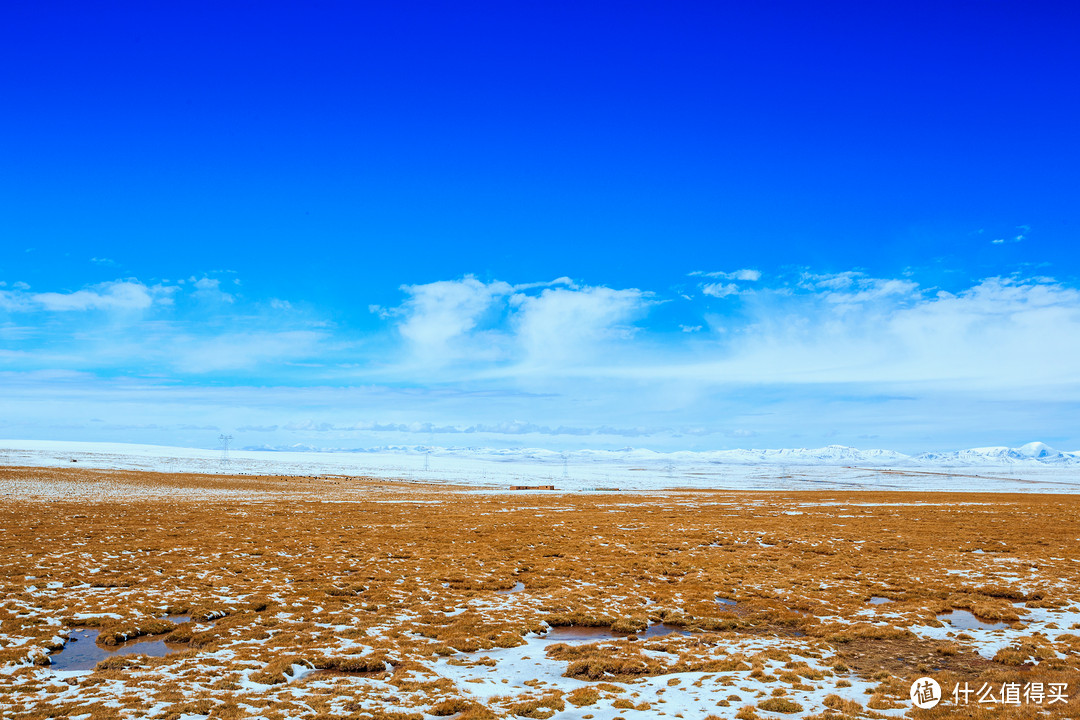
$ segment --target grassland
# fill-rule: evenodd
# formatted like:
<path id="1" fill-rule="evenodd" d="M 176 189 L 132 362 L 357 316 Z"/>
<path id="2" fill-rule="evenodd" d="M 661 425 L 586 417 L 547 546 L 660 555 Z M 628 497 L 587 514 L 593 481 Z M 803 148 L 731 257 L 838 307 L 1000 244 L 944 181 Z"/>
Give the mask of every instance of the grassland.
<path id="1" fill-rule="evenodd" d="M 828 717 L 1080 717 L 1080 497 L 1063 495 L 668 491 L 651 493 L 490 492 L 362 478 L 231 477 L 66 469 L 2 468 L 0 477 L 0 716 L 18 718 L 79 717 L 464 718 Z M 1012 704 L 945 701 L 933 710 L 913 710 L 908 695 L 912 680 L 929 675 L 949 694 L 956 685 L 1068 683 L 1067 701 Z M 53 664 L 73 628 L 96 627 L 102 649 L 139 638 L 164 639 L 173 652 L 162 657 L 117 655 L 82 673 L 55 671 Z M 937 618 L 959 608 L 998 629 L 959 629 Z M 592 628 L 605 637 L 558 642 L 542 635 L 559 627 Z M 648 636 L 661 623 L 679 633 Z M 190 616 L 178 625 L 166 616 Z"/>

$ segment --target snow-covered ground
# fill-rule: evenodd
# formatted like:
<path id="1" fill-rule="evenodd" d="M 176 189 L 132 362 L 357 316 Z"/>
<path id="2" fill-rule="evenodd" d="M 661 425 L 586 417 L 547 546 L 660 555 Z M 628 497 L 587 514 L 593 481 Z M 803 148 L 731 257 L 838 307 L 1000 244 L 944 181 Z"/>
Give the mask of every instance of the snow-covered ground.
<path id="1" fill-rule="evenodd" d="M 441 448 L 409 447 L 362 451 L 333 452 L 249 450 L 230 451 L 227 463 L 219 450 L 128 444 L 55 441 L 0 440 L 0 466 L 81 467 L 178 472 L 293 475 L 363 475 L 419 481 L 456 483 L 496 489 L 513 484 L 554 484 L 559 490 L 701 488 L 744 490 L 814 489 L 952 491 L 1080 492 L 1080 454 L 1058 452 L 1039 442 L 1017 448 L 985 448 L 910 456 L 890 451 L 833 446 L 817 449 L 745 450 L 658 453 L 647 449 L 558 451 L 539 449 Z"/>

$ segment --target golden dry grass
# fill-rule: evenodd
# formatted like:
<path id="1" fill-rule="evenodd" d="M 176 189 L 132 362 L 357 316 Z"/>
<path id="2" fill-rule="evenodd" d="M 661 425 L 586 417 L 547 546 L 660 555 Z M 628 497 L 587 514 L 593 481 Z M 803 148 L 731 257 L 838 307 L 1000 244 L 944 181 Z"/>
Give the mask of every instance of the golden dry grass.
<path id="1" fill-rule="evenodd" d="M 92 713 L 94 718 L 135 717 L 156 705 L 162 718 L 189 712 L 225 717 L 419 717 L 424 714 L 465 718 L 548 717 L 566 708 L 617 707 L 644 717 L 660 708 L 619 693 L 634 689 L 633 679 L 706 672 L 721 706 L 746 718 L 804 711 L 794 693 L 807 688 L 870 684 L 859 701 L 833 694 L 816 710 L 824 717 L 874 717 L 874 710 L 906 706 L 910 681 L 928 673 L 950 690 L 956 682 L 1070 682 L 1071 698 L 1040 717 L 1074 717 L 1080 714 L 1080 628 L 1048 636 L 1021 632 L 1027 615 L 1076 606 L 1080 497 L 1054 495 L 666 492 L 647 494 L 494 494 L 365 478 L 225 477 L 59 469 L 0 469 L 0 485 L 15 489 L 0 507 L 0 650 L 0 716 L 30 718 Z M 692 635 L 546 647 L 545 658 L 563 663 L 572 692 L 538 682 L 485 700 L 437 672 L 439 661 L 497 674 L 498 666 L 483 653 L 518 647 L 547 625 L 595 626 L 637 634 L 656 621 L 691 631 Z M 99 627 L 102 646 L 152 634 L 187 649 L 161 658 L 110 659 L 88 674 L 64 683 L 42 674 L 61 629 L 78 625 Z M 971 634 L 931 640 L 920 628 L 941 627 L 936 615 L 956 608 L 1017 627 L 1017 641 L 987 659 Z M 911 717 L 1033 717 L 1032 707 L 940 707 Z M 775 691 L 759 698 L 737 689 L 750 680 Z M 193 621 L 176 625 L 160 616 L 183 613 Z M 77 490 L 78 500 L 58 498 L 55 489 Z M 756 639 L 769 642 L 749 650 L 733 649 Z M 735 607 L 716 603 L 717 595 L 739 601 Z M 296 666 L 316 671 L 294 680 Z M 525 591 L 500 596 L 520 581 Z M 872 595 L 895 601 L 871 606 Z"/>

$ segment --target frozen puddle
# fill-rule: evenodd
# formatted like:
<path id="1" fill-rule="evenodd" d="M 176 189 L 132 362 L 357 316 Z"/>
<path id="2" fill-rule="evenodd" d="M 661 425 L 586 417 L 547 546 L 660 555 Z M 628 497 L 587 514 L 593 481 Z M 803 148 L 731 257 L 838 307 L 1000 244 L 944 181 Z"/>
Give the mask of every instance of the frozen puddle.
<path id="1" fill-rule="evenodd" d="M 950 613 L 940 614 L 937 617 L 938 620 L 948 623 L 957 629 L 972 630 L 982 629 L 989 630 L 1005 629 L 1009 627 L 1009 623 L 990 623 L 980 620 L 973 614 L 970 611 L 957 609 Z"/>
<path id="2" fill-rule="evenodd" d="M 733 608 L 738 605 L 737 601 L 727 598 L 719 597 L 715 597 L 715 602 L 721 605 L 726 606 Z"/>
<path id="3" fill-rule="evenodd" d="M 114 656 L 139 654 L 159 657 L 184 650 L 186 646 L 169 646 L 161 639 L 140 639 L 109 647 L 101 647 L 96 642 L 99 633 L 99 629 L 81 628 L 72 631 L 67 641 L 62 649 L 50 655 L 51 669 L 60 671 L 81 670 L 91 670 L 101 661 Z"/>
<path id="4" fill-rule="evenodd" d="M 868 602 L 873 605 L 878 605 L 890 603 L 895 602 L 888 598 L 883 597 L 879 596 L 872 596 Z M 940 615 L 938 619 L 943 619 Z"/>

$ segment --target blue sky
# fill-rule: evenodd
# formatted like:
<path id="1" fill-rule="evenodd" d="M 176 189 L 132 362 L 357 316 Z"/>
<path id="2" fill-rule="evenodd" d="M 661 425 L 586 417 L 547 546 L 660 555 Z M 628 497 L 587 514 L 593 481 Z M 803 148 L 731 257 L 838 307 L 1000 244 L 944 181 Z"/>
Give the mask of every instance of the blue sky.
<path id="1" fill-rule="evenodd" d="M 1043 440 L 1065 449 L 1080 449 L 1080 304 L 1076 234 L 1080 226 L 1079 51 L 1070 34 L 1080 11 L 1057 4 L 978 3 L 874 5 L 645 3 L 577 7 L 502 3 L 84 5 L 55 3 L 5 7 L 0 18 L 3 171 L 0 181 L 0 436 L 212 445 L 223 430 L 244 446 L 367 447 L 404 444 L 697 449 L 845 444 L 913 451 Z"/>

